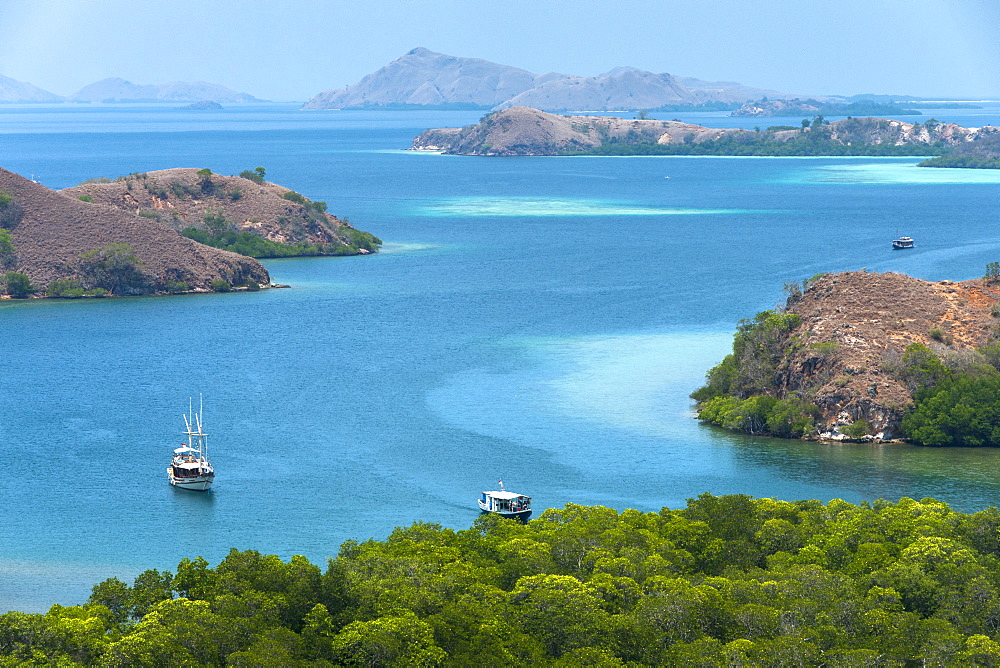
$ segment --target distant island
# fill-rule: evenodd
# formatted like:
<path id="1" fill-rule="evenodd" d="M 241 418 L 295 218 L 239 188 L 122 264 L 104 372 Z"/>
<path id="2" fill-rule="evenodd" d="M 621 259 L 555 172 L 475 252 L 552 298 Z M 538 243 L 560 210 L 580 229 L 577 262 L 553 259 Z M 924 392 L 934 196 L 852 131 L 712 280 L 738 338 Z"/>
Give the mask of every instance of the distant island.
<path id="1" fill-rule="evenodd" d="M 237 103 L 260 102 L 258 98 L 246 93 L 235 91 L 220 85 L 200 81 L 196 82 L 172 82 L 164 84 L 136 84 L 120 78 L 108 78 L 85 86 L 65 99 L 72 102 L 194 102 L 213 101 L 217 103 Z"/>
<path id="2" fill-rule="evenodd" d="M 40 88 L 31 84 L 0 75 L 0 103 L 28 103 L 87 102 L 126 103 L 146 102 L 237 103 L 264 102 L 249 94 L 236 91 L 221 85 L 207 82 L 172 82 L 164 84 L 136 84 L 120 78 L 108 78 L 88 85 L 68 96 L 59 95 Z"/>
<path id="3" fill-rule="evenodd" d="M 414 139 L 410 149 L 436 151 L 457 155 L 486 156 L 623 155 L 815 156 L 936 156 L 946 154 L 959 146 L 970 155 L 977 156 L 994 150 L 998 129 L 990 127 L 971 129 L 930 119 L 922 123 L 909 123 L 893 119 L 851 118 L 828 122 L 820 115 L 802 121 L 798 126 L 772 126 L 765 129 L 717 129 L 676 121 L 663 121 L 644 118 L 625 119 L 617 117 L 557 115 L 526 107 L 517 107 L 487 114 L 478 124 L 465 127 L 426 130 Z"/>
<path id="4" fill-rule="evenodd" d="M 224 107 L 217 102 L 210 100 L 204 100 L 202 101 L 196 102 L 180 107 L 180 109 L 201 110 L 222 110 Z"/>
<path id="5" fill-rule="evenodd" d="M 1000 400 L 1000 345 L 996 325 L 1000 312 L 1000 263 L 990 263 L 982 280 L 930 282 L 895 273 L 851 272 L 821 275 L 786 285 L 786 308 L 763 312 L 739 322 L 731 354 L 708 372 L 706 385 L 694 392 L 700 419 L 733 430 L 770 436 L 882 441 L 902 438 L 922 445 L 1000 446 Z"/>
<path id="6" fill-rule="evenodd" d="M 622 66 L 599 76 L 585 77 L 554 73 L 538 74 L 480 59 L 457 57 L 434 52 L 424 48 L 416 48 L 351 86 L 319 92 L 302 107 L 307 110 L 372 108 L 395 109 L 429 108 L 438 109 L 499 109 L 524 105 L 550 110 L 587 109 L 607 111 L 676 107 L 691 108 L 722 104 L 733 110 L 746 100 L 783 96 L 781 92 L 750 87 L 734 82 L 710 82 L 663 73 L 659 74 Z"/>

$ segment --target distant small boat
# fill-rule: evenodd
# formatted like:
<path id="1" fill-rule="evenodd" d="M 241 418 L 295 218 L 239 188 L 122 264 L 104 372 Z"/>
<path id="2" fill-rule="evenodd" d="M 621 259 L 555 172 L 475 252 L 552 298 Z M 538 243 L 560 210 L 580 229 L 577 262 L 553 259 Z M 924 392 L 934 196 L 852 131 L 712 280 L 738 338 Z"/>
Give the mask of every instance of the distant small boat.
<path id="1" fill-rule="evenodd" d="M 501 490 L 484 491 L 478 501 L 479 507 L 483 513 L 491 513 L 525 522 L 531 516 L 531 498 L 520 494 L 506 491 L 501 479 L 498 483 Z"/>
<path id="2" fill-rule="evenodd" d="M 198 414 L 193 412 L 193 403 L 189 401 L 189 413 L 183 416 L 185 424 L 185 433 L 189 439 L 176 448 L 170 465 L 166 470 L 170 484 L 180 488 L 198 491 L 209 491 L 214 481 L 214 470 L 208 458 L 207 435 L 203 430 L 201 401 Z"/>
<path id="3" fill-rule="evenodd" d="M 892 241 L 892 246 L 894 250 L 903 249 L 908 249 L 914 247 L 914 240 L 910 237 L 906 236 L 902 236 Z"/>

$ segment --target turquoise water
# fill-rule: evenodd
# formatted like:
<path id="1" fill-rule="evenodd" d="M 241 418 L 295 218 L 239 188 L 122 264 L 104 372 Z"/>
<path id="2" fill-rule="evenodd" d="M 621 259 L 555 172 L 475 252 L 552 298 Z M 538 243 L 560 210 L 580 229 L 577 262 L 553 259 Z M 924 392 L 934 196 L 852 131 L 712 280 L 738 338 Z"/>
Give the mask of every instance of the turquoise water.
<path id="1" fill-rule="evenodd" d="M 474 122 L 476 113 L 304 113 L 282 106 L 245 108 L 210 117 L 145 106 L 95 107 L 73 109 L 25 108 L 0 111 L 0 165 L 59 188 L 90 178 L 179 166 L 206 167 L 227 174 L 264 164 L 270 179 L 317 199 L 388 242 L 376 257 L 269 260 L 274 280 L 294 287 L 258 293 L 63 302 L 0 303 L 3 414 L 0 436 L 8 482 L 0 491 L 0 609 L 38 610 L 84 600 L 92 584 L 111 576 L 129 578 L 146 568 L 172 569 L 180 558 L 202 555 L 214 563 L 232 547 L 325 560 L 347 538 L 384 537 L 394 527 L 420 519 L 462 529 L 476 517 L 475 497 L 498 480 L 535 498 L 537 511 L 571 502 L 653 510 L 705 492 L 829 500 L 936 496 L 968 511 L 998 502 L 997 452 L 814 444 L 745 437 L 702 426 L 693 419 L 688 394 L 727 351 L 735 321 L 779 302 L 782 282 L 843 269 L 896 270 L 931 279 L 975 277 L 1000 254 L 994 210 L 1000 183 L 978 171 L 914 170 L 915 159 L 459 158 L 400 151 L 420 129 Z M 210 495 L 174 490 L 164 480 L 170 450 L 178 445 L 187 398 L 202 392 L 218 482 Z M 918 239 L 914 252 L 892 253 L 888 243 L 897 230 Z"/>

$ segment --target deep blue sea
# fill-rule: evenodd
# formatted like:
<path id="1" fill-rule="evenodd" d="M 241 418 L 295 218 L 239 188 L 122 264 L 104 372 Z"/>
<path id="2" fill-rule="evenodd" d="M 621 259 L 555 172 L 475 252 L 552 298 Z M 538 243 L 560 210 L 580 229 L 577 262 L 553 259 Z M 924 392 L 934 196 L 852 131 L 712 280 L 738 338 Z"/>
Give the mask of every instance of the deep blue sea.
<path id="1" fill-rule="evenodd" d="M 421 520 L 464 529 L 477 517 L 476 497 L 502 477 L 509 489 L 533 496 L 536 513 L 571 502 L 655 511 L 706 492 L 798 499 L 936 497 L 968 512 L 1000 501 L 1000 451 L 818 444 L 740 436 L 698 424 L 688 395 L 727 352 L 736 321 L 781 302 L 783 282 L 840 270 L 898 271 L 933 280 L 980 277 L 987 262 L 1000 260 L 1000 171 L 918 169 L 913 158 L 468 158 L 402 151 L 422 129 L 475 123 L 480 112 L 300 112 L 292 105 L 253 105 L 216 112 L 179 110 L 152 105 L 0 106 L 0 166 L 60 189 L 89 178 L 176 167 L 206 167 L 225 175 L 264 165 L 269 180 L 297 190 L 386 241 L 375 257 L 268 260 L 273 279 L 292 289 L 217 295 L 0 303 L 0 462 L 0 609 L 35 611 L 84 601 L 92 585 L 113 575 L 128 580 L 145 568 L 173 569 L 182 557 L 203 556 L 215 564 L 232 547 L 326 561 L 345 539 L 383 538 L 395 527 Z M 181 413 L 201 393 L 218 481 L 210 495 L 175 490 L 163 474 L 171 452 L 183 439 Z M 1000 107 L 979 111 L 926 111 L 924 115 L 969 125 L 1000 124 Z M 659 116 L 717 125 L 758 125 L 761 120 L 674 113 Z M 915 250 L 893 254 L 889 242 L 898 232 L 917 239 Z"/>

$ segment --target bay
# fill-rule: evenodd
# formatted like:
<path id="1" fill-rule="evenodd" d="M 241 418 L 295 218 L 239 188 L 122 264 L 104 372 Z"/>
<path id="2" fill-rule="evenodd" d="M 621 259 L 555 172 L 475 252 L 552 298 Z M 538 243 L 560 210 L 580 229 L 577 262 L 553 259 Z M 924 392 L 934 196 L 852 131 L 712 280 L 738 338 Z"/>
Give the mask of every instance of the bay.
<path id="1" fill-rule="evenodd" d="M 89 178 L 182 166 L 228 174 L 263 165 L 269 179 L 303 193 L 387 242 L 376 257 L 268 260 L 273 279 L 293 288 L 249 294 L 0 303 L 0 451 L 9 483 L 0 490 L 0 609 L 40 610 L 84 601 L 91 585 L 110 576 L 129 579 L 145 568 L 173 569 L 180 558 L 202 555 L 215 564 L 232 547 L 325 561 L 345 539 L 384 538 L 394 527 L 420 520 L 464 529 L 476 518 L 475 497 L 502 477 L 509 488 L 534 496 L 536 512 L 573 502 L 653 511 L 708 491 L 796 499 L 937 497 L 969 512 L 994 504 L 999 490 L 996 451 L 798 443 L 736 435 L 698 424 L 687 396 L 728 350 L 736 321 L 780 302 L 783 282 L 840 270 L 899 271 L 931 280 L 973 278 L 1000 255 L 994 215 L 1000 180 L 993 171 L 920 169 L 912 158 L 462 158 L 402 151 L 424 128 L 473 123 L 479 112 L 301 112 L 288 105 L 249 105 L 214 114 L 142 105 L 26 106 L 0 108 L 0 165 L 59 189 Z M 209 495 L 175 490 L 166 484 L 164 467 L 181 437 L 181 412 L 202 393 L 218 483 Z M 897 230 L 918 240 L 915 250 L 896 254 L 888 247 Z M 997 122 L 997 109 L 976 113 L 982 124 Z M 750 128 L 761 119 L 729 119 Z"/>

